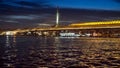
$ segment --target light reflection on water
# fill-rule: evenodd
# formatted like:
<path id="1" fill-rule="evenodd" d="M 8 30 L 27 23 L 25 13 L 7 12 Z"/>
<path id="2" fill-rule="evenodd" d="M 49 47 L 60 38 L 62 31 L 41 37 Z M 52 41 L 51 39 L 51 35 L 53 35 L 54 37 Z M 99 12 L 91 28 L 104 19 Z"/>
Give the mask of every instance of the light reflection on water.
<path id="1" fill-rule="evenodd" d="M 9 36 L 6 36 L 6 45 L 7 47 L 11 45 L 10 44 Z"/>
<path id="2" fill-rule="evenodd" d="M 0 54 L 1 52 L 0 58 L 1 62 L 3 62 L 4 63 L 0 65 L 3 67 L 21 67 L 19 68 L 30 67 L 36 68 L 43 67 L 55 67 L 53 68 L 60 67 L 82 67 L 90 68 L 97 67 L 95 68 L 106 67 L 120 67 L 120 38 L 87 38 L 83 37 L 79 38 L 68 38 L 50 37 L 40 37 L 24 36 L 18 37 L 14 36 L 10 36 L 2 37 L 1 35 L 0 42 L 1 46 L 0 44 L 1 49 Z M 5 53 L 2 53 L 3 52 Z"/>

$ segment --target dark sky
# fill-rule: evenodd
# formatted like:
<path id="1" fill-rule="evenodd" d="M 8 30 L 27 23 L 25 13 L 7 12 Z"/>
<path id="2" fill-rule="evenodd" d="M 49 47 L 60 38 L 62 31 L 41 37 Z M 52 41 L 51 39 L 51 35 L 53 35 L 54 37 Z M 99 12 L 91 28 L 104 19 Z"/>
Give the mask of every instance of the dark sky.
<path id="1" fill-rule="evenodd" d="M 60 23 L 62 24 L 66 24 L 82 22 L 95 21 L 113 20 L 115 20 L 120 19 L 120 0 L 0 0 L 0 29 L 15 29 L 19 28 L 36 27 L 40 27 L 41 24 L 55 24 L 55 18 L 56 10 L 56 6 L 59 6 L 60 10 Z"/>
<path id="2" fill-rule="evenodd" d="M 19 6 L 30 7 L 45 6 L 49 4 L 49 5 L 62 7 L 71 8 L 77 8 L 92 9 L 97 9 L 112 10 L 116 10 L 120 11 L 120 0 L 3 0 L 0 2 L 4 1 L 4 3 L 15 6 Z"/>
<path id="3" fill-rule="evenodd" d="M 51 0 L 51 3 L 55 5 L 58 5 L 62 7 L 74 8 L 78 8 L 91 9 L 98 9 L 111 10 L 119 10 L 120 12 L 120 0 Z"/>

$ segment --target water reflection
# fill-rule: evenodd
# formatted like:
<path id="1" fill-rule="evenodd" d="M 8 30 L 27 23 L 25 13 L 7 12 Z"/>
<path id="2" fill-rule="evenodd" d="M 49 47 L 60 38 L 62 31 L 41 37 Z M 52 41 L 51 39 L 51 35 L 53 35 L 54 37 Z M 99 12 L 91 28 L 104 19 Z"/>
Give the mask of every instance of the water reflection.
<path id="1" fill-rule="evenodd" d="M 16 43 L 16 36 L 13 36 L 13 42 L 15 46 Z"/>
<path id="2" fill-rule="evenodd" d="M 15 37 L 7 36 L 6 38 L 6 42 L 4 48 L 4 52 L 5 52 L 2 58 L 4 62 L 3 67 L 22 68 L 37 68 L 46 67 L 61 68 L 65 67 L 71 68 L 75 67 L 84 68 L 104 68 L 104 67 L 108 68 L 112 67 L 113 68 L 119 68 L 120 66 L 120 39 L 118 38 L 68 38 L 50 37 L 27 37 Z"/>
<path id="3" fill-rule="evenodd" d="M 16 37 L 6 36 L 6 46 L 4 46 L 5 50 L 4 49 L 4 53 L 2 57 L 4 64 L 3 62 L 3 67 L 15 67 L 16 60 L 15 62 L 16 58 L 16 50 L 15 46 L 16 42 L 14 42 L 16 39 Z"/>
<path id="4" fill-rule="evenodd" d="M 6 45 L 7 47 L 10 46 L 10 41 L 9 36 L 6 36 Z"/>

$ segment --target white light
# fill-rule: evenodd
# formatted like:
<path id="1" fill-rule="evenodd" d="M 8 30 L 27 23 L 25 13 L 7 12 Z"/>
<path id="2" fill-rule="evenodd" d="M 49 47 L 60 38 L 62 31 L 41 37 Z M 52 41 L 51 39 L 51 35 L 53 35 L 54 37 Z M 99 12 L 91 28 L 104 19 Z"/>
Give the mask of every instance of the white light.
<path id="1" fill-rule="evenodd" d="M 11 35 L 11 33 L 12 32 L 8 31 L 7 30 L 6 35 Z"/>
<path id="2" fill-rule="evenodd" d="M 4 34 L 9 35 L 15 35 L 17 33 L 13 31 L 8 31 Z"/>
<path id="3" fill-rule="evenodd" d="M 59 23 L 59 12 L 57 7 L 56 19 L 56 27 L 58 27 Z"/>
<path id="4" fill-rule="evenodd" d="M 90 36 L 92 34 L 86 33 L 86 36 Z"/>

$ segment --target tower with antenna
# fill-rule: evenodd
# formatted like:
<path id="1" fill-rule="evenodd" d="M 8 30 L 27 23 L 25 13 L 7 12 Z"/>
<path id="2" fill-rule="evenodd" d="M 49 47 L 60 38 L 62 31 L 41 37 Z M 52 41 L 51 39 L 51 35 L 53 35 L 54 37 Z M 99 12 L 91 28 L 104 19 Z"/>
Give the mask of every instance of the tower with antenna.
<path id="1" fill-rule="evenodd" d="M 57 5 L 56 17 L 56 26 L 54 27 L 58 27 L 59 25 L 59 9 Z"/>

